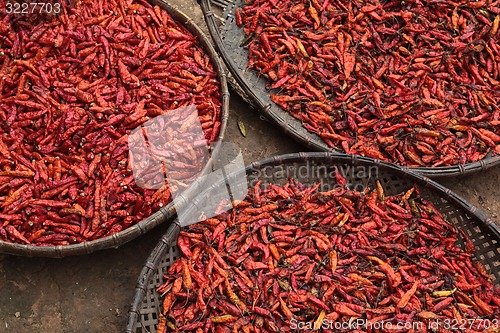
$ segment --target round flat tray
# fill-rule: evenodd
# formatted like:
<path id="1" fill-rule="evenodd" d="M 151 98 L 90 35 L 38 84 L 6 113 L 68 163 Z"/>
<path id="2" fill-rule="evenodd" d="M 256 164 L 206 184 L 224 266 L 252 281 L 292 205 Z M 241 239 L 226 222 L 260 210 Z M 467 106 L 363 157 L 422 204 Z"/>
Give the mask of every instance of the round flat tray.
<path id="1" fill-rule="evenodd" d="M 199 0 L 211 35 L 218 50 L 237 84 L 234 88 L 244 99 L 249 100 L 268 118 L 273 121 L 288 135 L 311 150 L 318 151 L 327 151 L 337 154 L 344 154 L 330 147 L 317 135 L 306 130 L 299 121 L 272 101 L 270 97 L 270 91 L 266 89 L 266 78 L 262 76 L 257 76 L 254 71 L 247 69 L 248 57 L 248 51 L 240 45 L 245 38 L 243 30 L 236 25 L 235 14 L 235 9 L 240 7 L 244 4 L 244 0 Z M 489 156 L 477 162 L 450 166 L 430 167 L 405 167 L 408 169 L 432 178 L 456 176 L 474 173 L 485 170 L 500 163 L 500 156 Z"/>
<path id="2" fill-rule="evenodd" d="M 124 230 L 106 237 L 99 239 L 82 243 L 62 246 L 37 246 L 18 244 L 0 240 L 0 253 L 34 257 L 54 257 L 58 258 L 66 256 L 88 254 L 100 250 L 111 248 L 116 248 L 130 241 L 147 232 L 160 224 L 171 220 L 175 215 L 176 212 L 173 201 L 161 209 L 147 218 Z M 164 9 L 178 22 L 182 24 L 197 37 L 201 45 L 209 56 L 216 70 L 221 86 L 222 105 L 221 110 L 221 125 L 219 135 L 213 146 L 211 157 L 202 170 L 201 175 L 208 173 L 212 168 L 213 160 L 219 153 L 226 128 L 229 115 L 229 95 L 226 76 L 224 66 L 213 46 L 208 36 L 185 14 L 162 0 L 150 0 L 151 5 L 158 5 Z M 179 202 L 188 202 L 199 190 L 201 186 L 201 180 L 196 180 L 193 184 L 178 197 Z"/>
<path id="3" fill-rule="evenodd" d="M 248 187 L 252 186 L 261 179 L 264 185 L 271 183 L 284 184 L 290 176 L 307 185 L 311 185 L 318 181 L 328 185 L 336 185 L 335 180 L 328 177 L 332 172 L 334 165 L 338 166 L 352 189 L 359 186 L 375 188 L 376 179 L 380 180 L 386 194 L 393 195 L 406 191 L 415 184 L 420 188 L 422 197 L 432 202 L 450 223 L 462 229 L 472 241 L 476 248 L 475 258 L 481 262 L 490 273 L 494 284 L 500 287 L 500 229 L 479 210 L 449 190 L 429 179 L 418 174 L 406 171 L 401 168 L 388 163 L 378 161 L 368 158 L 349 155 L 339 156 L 327 153 L 301 153 L 278 156 L 253 163 L 246 168 Z M 181 254 L 177 246 L 177 237 L 181 228 L 177 220 L 162 238 L 149 257 L 140 274 L 128 318 L 127 333 L 154 332 L 157 324 L 161 302 L 156 288 L 162 284 L 163 277 L 169 268 Z M 219 186 L 227 186 L 225 182 L 215 184 L 201 193 L 193 202 L 194 208 L 207 193 L 216 193 Z M 307 172 L 303 170 L 324 170 L 320 172 Z"/>

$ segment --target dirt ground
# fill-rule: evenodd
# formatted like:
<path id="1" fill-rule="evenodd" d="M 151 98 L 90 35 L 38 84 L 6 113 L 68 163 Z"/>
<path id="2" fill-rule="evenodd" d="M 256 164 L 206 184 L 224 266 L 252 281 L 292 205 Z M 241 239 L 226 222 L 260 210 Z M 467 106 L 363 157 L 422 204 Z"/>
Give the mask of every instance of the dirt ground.
<path id="1" fill-rule="evenodd" d="M 58 259 L 29 258 L 0 255 L 0 332 L 66 332 L 70 333 L 85 332 L 123 332 L 127 322 L 127 312 L 133 296 L 137 278 L 144 262 L 168 226 L 163 225 L 119 249 L 102 251 L 91 255 Z M 238 144 L 242 149 L 246 163 L 279 154 L 297 152 L 305 150 L 285 136 L 271 124 L 261 119 L 256 111 L 249 108 L 236 94 L 232 92 L 230 119 L 226 135 L 226 141 Z M 443 184 L 482 210 L 500 226 L 500 166 L 483 173 L 466 177 L 442 180 Z M 201 11 L 194 1 L 184 0 L 170 1 L 179 4 L 179 8 L 203 25 Z M 247 136 L 243 137 L 238 128 L 238 120 L 245 124 Z"/>

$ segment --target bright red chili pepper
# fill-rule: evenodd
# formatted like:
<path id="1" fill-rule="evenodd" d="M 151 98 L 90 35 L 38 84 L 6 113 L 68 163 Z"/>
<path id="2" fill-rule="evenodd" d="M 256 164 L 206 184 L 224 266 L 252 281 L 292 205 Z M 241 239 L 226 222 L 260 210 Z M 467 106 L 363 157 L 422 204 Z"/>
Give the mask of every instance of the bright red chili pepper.
<path id="1" fill-rule="evenodd" d="M 293 320 L 311 324 L 323 318 L 346 322 L 355 318 L 366 320 L 414 320 L 415 315 L 427 325 L 432 318 L 456 319 L 456 308 L 466 304 L 468 318 L 497 318 L 500 308 L 499 291 L 494 287 L 482 265 L 472 260 L 468 252 L 454 245 L 459 238 L 459 232 L 450 225 L 432 204 L 420 197 L 416 187 L 400 195 L 386 195 L 380 182 L 375 189 L 363 192 L 349 191 L 318 192 L 318 186 L 307 187 L 291 179 L 283 186 L 271 185 L 260 189 L 260 183 L 249 191 L 244 204 L 235 204 L 233 210 L 193 225 L 181 231 L 178 242 L 184 257 L 173 263 L 158 290 L 164 297 L 163 315 L 171 320 L 169 330 L 183 329 L 194 333 L 198 326 L 213 325 L 214 331 L 239 328 L 238 322 L 248 322 L 250 329 L 257 329 L 256 322 L 274 322 L 277 331 L 291 331 Z M 349 218 L 341 225 L 331 226 L 317 223 L 329 215 L 332 207 L 339 211 L 350 205 L 358 208 L 351 214 L 337 214 Z M 192 316 L 182 314 L 186 308 L 202 314 L 194 321 Z M 255 219 L 263 211 L 270 213 L 273 219 Z M 377 220 L 368 230 L 359 227 L 363 221 L 368 222 Z M 190 290 L 203 289 L 200 294 L 188 296 Z M 284 192 L 288 193 L 285 204 L 281 199 Z M 315 207 L 316 214 L 312 215 L 310 209 L 305 207 Z M 370 332 L 359 326 L 357 332 Z M 313 328 L 305 327 L 303 331 L 312 332 Z M 207 287 L 207 280 L 212 281 L 212 287 Z M 265 238 L 258 230 L 264 230 Z M 190 275 L 185 274 L 188 266 Z"/>

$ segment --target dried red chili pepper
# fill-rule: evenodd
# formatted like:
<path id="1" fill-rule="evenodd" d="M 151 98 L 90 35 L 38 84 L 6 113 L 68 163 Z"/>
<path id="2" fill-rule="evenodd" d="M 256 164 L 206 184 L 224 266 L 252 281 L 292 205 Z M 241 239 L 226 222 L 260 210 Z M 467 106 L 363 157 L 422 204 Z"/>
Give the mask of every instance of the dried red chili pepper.
<path id="1" fill-rule="evenodd" d="M 205 145 L 215 140 L 220 132 L 221 90 L 217 75 L 195 36 L 159 7 L 140 1 L 106 0 L 98 3 L 78 2 L 72 10 L 62 3 L 62 12 L 56 16 L 37 15 L 25 20 L 13 15 L 6 15 L 1 21 L 2 38 L 0 57 L 0 100 L 0 174 L 11 186 L 0 186 L 0 220 L 8 226 L 0 235 L 0 239 L 39 246 L 73 243 L 110 235 L 134 224 L 155 212 L 171 200 L 169 189 L 156 195 L 154 190 L 141 189 L 135 181 L 129 166 L 127 139 L 131 129 L 140 125 L 151 117 L 166 114 L 184 102 L 211 106 L 200 111 L 206 142 L 172 166 L 183 167 L 182 179 L 189 179 L 199 172 L 195 159 L 206 154 Z M 170 89 L 153 76 L 164 73 L 175 79 L 176 89 Z M 166 134 L 169 123 L 158 129 L 158 135 Z M 66 225 L 68 217 L 78 228 Z M 208 77 L 200 89 L 202 76 Z M 160 85 L 168 90 L 156 89 Z"/>
<path id="2" fill-rule="evenodd" d="M 422 327 L 429 327 L 436 318 L 453 321 L 458 313 L 468 319 L 494 320 L 500 315 L 499 292 L 480 263 L 473 261 L 470 252 L 454 246 L 461 234 L 449 224 L 433 205 L 419 196 L 417 187 L 398 195 L 386 195 L 380 182 L 375 188 L 362 191 L 340 191 L 318 192 L 318 185 L 309 187 L 292 180 L 281 186 L 271 185 L 262 189 L 259 183 L 249 191 L 245 200 L 234 205 L 233 210 L 191 226 L 181 232 L 178 243 L 184 257 L 173 263 L 158 290 L 165 297 L 161 315 L 171 319 L 171 324 L 165 331 L 183 330 L 196 333 L 196 327 L 210 326 L 209 332 L 240 329 L 238 322 L 247 322 L 250 330 L 258 331 L 260 317 L 276 326 L 267 330 L 293 332 L 296 322 L 317 323 L 320 318 L 346 323 L 356 318 L 374 324 L 383 321 L 422 322 Z M 327 224 L 317 223 L 329 217 L 333 209 L 340 218 L 348 217 L 341 226 L 338 222 Z M 344 327 L 339 325 L 334 332 L 372 332 L 366 327 Z M 368 223 L 374 220 L 378 221 L 368 229 L 359 228 L 363 220 Z M 187 308 L 199 314 L 196 319 L 182 312 Z M 198 296 L 188 297 L 190 290 L 204 289 Z M 337 169 L 338 184 L 345 187 L 345 180 Z M 348 206 L 357 207 L 350 215 L 341 213 Z M 263 219 L 256 218 L 264 211 L 271 215 Z M 311 333 L 315 328 L 306 326 L 303 330 Z"/>
<path id="3" fill-rule="evenodd" d="M 368 3 L 353 3 L 347 0 L 322 2 L 316 5 L 299 0 L 281 1 L 271 5 L 267 0 L 253 0 L 236 9 L 236 20 L 248 39 L 248 67 L 268 79 L 272 101 L 299 120 L 308 131 L 318 134 L 328 146 L 338 150 L 416 167 L 434 167 L 473 162 L 485 157 L 498 154 L 500 130 L 498 119 L 500 96 L 497 89 L 500 82 L 498 67 L 498 43 L 500 18 L 497 6 L 489 6 L 487 0 L 462 5 L 454 2 L 384 1 L 375 0 Z M 422 143 L 429 143 L 431 137 L 447 143 L 431 151 L 422 149 Z M 472 140 L 458 144 L 459 139 L 471 131 Z M 393 144 L 387 144 L 382 140 L 390 133 Z M 350 126 L 341 126 L 345 121 Z"/>

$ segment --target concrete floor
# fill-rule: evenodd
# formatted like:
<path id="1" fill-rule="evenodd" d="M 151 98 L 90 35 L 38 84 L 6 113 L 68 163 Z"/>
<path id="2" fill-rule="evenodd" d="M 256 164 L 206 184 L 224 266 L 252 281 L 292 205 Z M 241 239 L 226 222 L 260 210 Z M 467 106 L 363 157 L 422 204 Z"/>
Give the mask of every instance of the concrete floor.
<path id="1" fill-rule="evenodd" d="M 147 257 L 168 226 L 163 225 L 144 236 L 118 249 L 102 251 L 91 255 L 58 259 L 30 258 L 0 255 L 0 332 L 66 332 L 70 333 L 85 332 L 122 332 L 127 324 L 127 312 L 134 293 L 136 279 Z M 259 115 L 233 93 L 231 100 L 230 119 L 226 135 L 227 141 L 241 146 L 246 163 L 278 154 L 297 152 L 303 149 L 285 136 L 271 124 L 260 119 Z M 458 179 L 446 179 L 442 183 L 481 209 L 491 218 L 500 224 L 500 166 L 480 174 Z M 170 2 L 178 4 L 179 8 L 204 26 L 201 11 L 195 2 L 190 0 L 176 0 Z M 247 136 L 243 137 L 238 128 L 238 120 L 245 124 Z"/>

